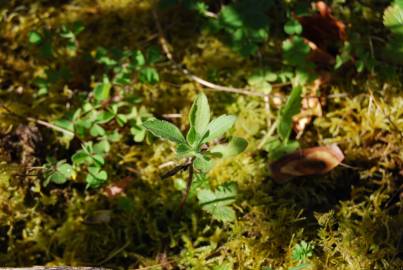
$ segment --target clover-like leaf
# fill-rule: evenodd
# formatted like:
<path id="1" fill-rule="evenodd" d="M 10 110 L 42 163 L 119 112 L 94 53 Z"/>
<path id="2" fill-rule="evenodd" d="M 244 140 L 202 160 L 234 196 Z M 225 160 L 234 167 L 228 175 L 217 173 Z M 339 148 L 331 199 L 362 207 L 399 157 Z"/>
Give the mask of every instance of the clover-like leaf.
<path id="1" fill-rule="evenodd" d="M 171 123 L 167 121 L 155 119 L 146 120 L 143 124 L 144 127 L 156 136 L 165 139 L 178 143 L 182 144 L 186 144 L 186 141 L 180 130 L 174 125 Z"/>
<path id="2" fill-rule="evenodd" d="M 88 170 L 88 174 L 86 178 L 87 187 L 96 188 L 103 184 L 107 179 L 107 175 L 106 171 L 102 170 L 98 167 L 89 167 Z"/>
<path id="3" fill-rule="evenodd" d="M 287 21 L 285 25 L 284 26 L 284 30 L 287 34 L 291 35 L 295 34 L 297 35 L 302 33 L 302 26 L 297 20 L 293 19 L 292 19 L 288 21 Z"/>
<path id="4" fill-rule="evenodd" d="M 109 80 L 105 75 L 102 83 L 98 83 L 94 89 L 94 96 L 96 101 L 100 102 L 108 99 L 110 95 L 110 92 L 112 85 Z"/>

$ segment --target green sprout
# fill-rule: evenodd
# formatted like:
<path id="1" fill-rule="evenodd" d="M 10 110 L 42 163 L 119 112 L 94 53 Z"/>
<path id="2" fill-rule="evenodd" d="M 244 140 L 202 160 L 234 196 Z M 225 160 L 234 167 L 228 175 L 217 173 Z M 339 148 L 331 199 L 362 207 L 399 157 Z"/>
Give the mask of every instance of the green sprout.
<path id="1" fill-rule="evenodd" d="M 220 144 L 212 146 L 210 143 L 222 137 L 235 123 L 236 117 L 231 115 L 222 115 L 210 121 L 210 110 L 207 98 L 203 93 L 200 93 L 195 100 L 191 108 L 189 115 L 189 119 L 190 127 L 185 137 L 178 127 L 167 121 L 156 119 L 151 119 L 144 122 L 143 125 L 146 129 L 156 136 L 176 143 L 176 152 L 179 158 L 187 158 L 187 162 L 183 165 L 177 167 L 180 169 L 175 168 L 169 176 L 173 175 L 181 170 L 188 169 L 189 173 L 188 182 L 186 186 L 186 191 L 181 203 L 181 208 L 186 200 L 193 178 L 193 174 L 205 174 L 213 167 L 215 158 L 225 158 L 234 156 L 239 154 L 245 150 L 247 146 L 247 141 L 242 138 L 234 137 L 226 144 Z"/>

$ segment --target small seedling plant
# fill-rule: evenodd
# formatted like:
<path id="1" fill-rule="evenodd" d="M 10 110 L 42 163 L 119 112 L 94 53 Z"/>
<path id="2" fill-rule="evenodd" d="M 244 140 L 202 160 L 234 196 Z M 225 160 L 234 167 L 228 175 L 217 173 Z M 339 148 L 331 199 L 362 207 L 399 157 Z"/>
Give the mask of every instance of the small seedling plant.
<path id="1" fill-rule="evenodd" d="M 191 108 L 189 115 L 189 121 L 190 127 L 185 137 L 177 126 L 167 121 L 156 119 L 150 119 L 143 123 L 144 127 L 153 134 L 158 137 L 174 142 L 176 145 L 176 153 L 179 158 L 186 158 L 186 162 L 166 174 L 166 176 L 171 176 L 182 170 L 188 170 L 189 177 L 186 186 L 185 193 L 179 207 L 182 208 L 188 196 L 193 179 L 204 178 L 206 174 L 213 167 L 215 159 L 231 157 L 239 154 L 245 150 L 248 144 L 245 139 L 238 137 L 232 137 L 227 144 L 217 144 L 213 145 L 213 142 L 221 138 L 235 123 L 236 117 L 232 115 L 222 115 L 210 121 L 210 110 L 207 98 L 202 92 L 196 98 Z M 230 188 L 231 194 L 234 194 L 233 188 Z"/>

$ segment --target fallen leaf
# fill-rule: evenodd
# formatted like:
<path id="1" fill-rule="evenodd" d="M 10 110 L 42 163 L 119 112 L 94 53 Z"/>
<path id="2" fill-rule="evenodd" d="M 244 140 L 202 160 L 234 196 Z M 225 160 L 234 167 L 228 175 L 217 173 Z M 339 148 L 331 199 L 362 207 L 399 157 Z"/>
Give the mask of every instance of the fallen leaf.
<path id="1" fill-rule="evenodd" d="M 344 158 L 344 155 L 340 149 L 336 144 L 331 144 L 333 145 L 308 148 L 299 150 L 290 154 L 288 154 L 270 164 L 271 173 L 274 179 L 280 181 L 285 181 L 295 177 L 312 175 L 325 174 L 339 165 Z"/>
<path id="2" fill-rule="evenodd" d="M 341 43 L 347 40 L 346 27 L 344 23 L 331 14 L 332 13 L 330 8 L 324 1 L 317 1 L 314 5 L 318 13 L 308 16 L 294 16 L 299 21 L 303 28 L 302 36 L 305 38 L 305 42 L 311 47 L 310 60 L 318 64 L 327 65 L 334 64 L 335 56 L 338 52 L 339 48 L 338 47 Z"/>
<path id="3" fill-rule="evenodd" d="M 115 197 L 124 193 L 126 188 L 129 184 L 132 179 L 131 177 L 125 177 L 124 179 L 114 182 L 105 187 L 104 191 L 107 197 L 111 198 Z"/>

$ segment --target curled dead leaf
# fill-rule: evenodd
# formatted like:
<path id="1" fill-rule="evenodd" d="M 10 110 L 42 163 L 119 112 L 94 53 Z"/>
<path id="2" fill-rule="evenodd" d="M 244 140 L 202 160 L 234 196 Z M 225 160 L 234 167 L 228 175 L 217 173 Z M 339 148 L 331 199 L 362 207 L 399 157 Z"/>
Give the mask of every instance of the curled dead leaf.
<path id="1" fill-rule="evenodd" d="M 313 175 L 324 174 L 330 171 L 339 165 L 345 157 L 341 150 L 336 144 L 331 144 L 333 145 L 308 148 L 299 150 L 290 154 L 286 155 L 270 164 L 270 168 L 273 178 L 278 181 L 285 181 L 295 177 Z"/>

